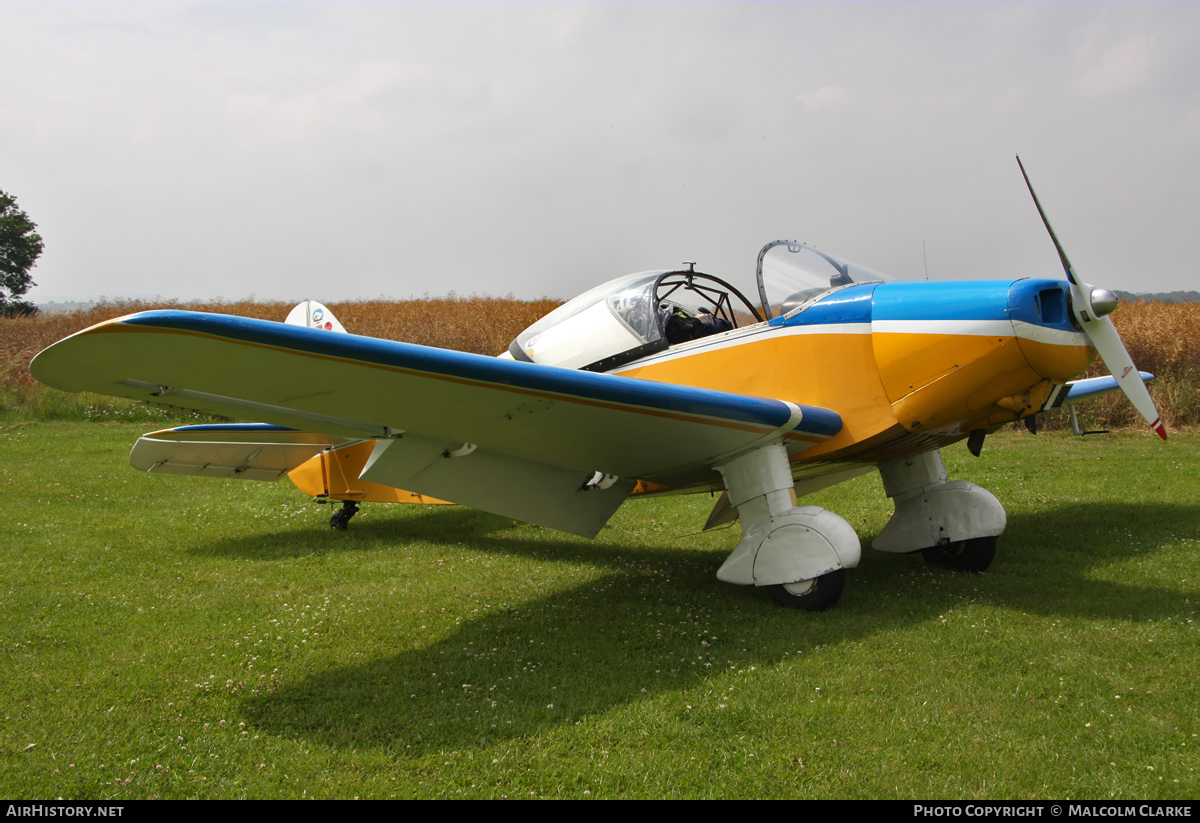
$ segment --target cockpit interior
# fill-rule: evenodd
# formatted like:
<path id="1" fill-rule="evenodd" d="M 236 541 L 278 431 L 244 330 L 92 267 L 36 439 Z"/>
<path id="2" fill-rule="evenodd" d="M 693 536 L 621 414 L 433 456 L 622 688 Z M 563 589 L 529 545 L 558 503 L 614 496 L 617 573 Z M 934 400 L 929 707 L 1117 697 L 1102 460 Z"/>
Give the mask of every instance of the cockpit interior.
<path id="1" fill-rule="evenodd" d="M 883 281 L 888 277 L 796 241 L 774 241 L 761 250 L 756 269 L 757 305 L 726 280 L 693 269 L 648 271 L 613 279 L 572 299 L 521 332 L 509 347 L 509 355 L 516 360 L 593 371 L 607 371 L 648 355 L 703 338 L 723 334 L 804 310 L 830 293 L 858 283 Z"/>

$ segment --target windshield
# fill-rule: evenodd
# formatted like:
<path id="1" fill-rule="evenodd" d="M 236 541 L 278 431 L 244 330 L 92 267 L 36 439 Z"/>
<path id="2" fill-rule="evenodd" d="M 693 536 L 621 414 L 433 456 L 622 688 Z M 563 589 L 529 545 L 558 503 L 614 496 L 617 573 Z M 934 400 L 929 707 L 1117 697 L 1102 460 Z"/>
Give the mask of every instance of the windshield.
<path id="1" fill-rule="evenodd" d="M 832 289 L 857 283 L 882 281 L 890 278 L 878 272 L 844 259 L 818 250 L 811 246 L 794 241 L 774 241 L 763 248 L 759 255 L 758 270 L 758 286 L 764 312 L 768 319 L 787 314 L 819 297 Z"/>
<path id="2" fill-rule="evenodd" d="M 608 299 L 612 311 L 626 327 L 638 337 L 643 344 L 658 340 L 661 336 L 657 315 L 654 284 L 662 277 L 662 272 L 654 272 L 643 276 L 629 279 L 623 286 L 612 293 Z"/>

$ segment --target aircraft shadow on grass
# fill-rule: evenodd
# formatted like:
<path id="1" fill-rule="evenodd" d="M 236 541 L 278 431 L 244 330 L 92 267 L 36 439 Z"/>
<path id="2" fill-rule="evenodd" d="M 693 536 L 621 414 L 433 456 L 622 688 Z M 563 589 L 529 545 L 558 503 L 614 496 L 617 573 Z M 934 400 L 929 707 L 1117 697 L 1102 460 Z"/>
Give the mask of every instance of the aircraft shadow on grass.
<path id="1" fill-rule="evenodd" d="M 826 645 L 932 620 L 967 600 L 1027 614 L 1115 621 L 1151 621 L 1179 612 L 1179 591 L 1093 579 L 1090 570 L 1156 553 L 1159 547 L 1198 537 L 1166 524 L 1200 523 L 1200 506 L 1084 502 L 1012 517 L 995 564 L 983 577 L 928 568 L 918 557 L 874 553 L 854 574 L 853 593 L 837 609 L 820 614 L 779 610 L 759 591 L 716 583 L 713 576 L 724 552 L 666 544 L 644 547 L 489 536 L 509 522 L 465 510 L 441 510 L 403 519 L 404 535 L 396 534 L 397 520 L 360 524 L 365 536 L 442 543 L 488 552 L 611 569 L 588 583 L 471 617 L 472 602 L 464 604 L 462 622 L 449 636 L 425 646 L 412 635 L 381 637 L 366 663 L 334 667 L 282 685 L 273 694 L 246 700 L 243 711 L 249 721 L 276 734 L 301 737 L 332 745 L 374 745 L 415 757 L 427 750 L 465 750 L 500 740 L 526 737 L 662 693 L 701 689 L 712 676 L 732 669 L 769 668 L 800 652 L 811 654 Z M 279 555 L 275 548 L 263 552 L 262 537 L 221 542 L 196 551 L 265 560 Z M 1029 586 L 1030 577 L 1058 579 L 1055 587 Z M 1064 534 L 1085 551 L 1060 547 Z M 342 543 L 346 535 L 325 535 L 327 542 Z M 486 581 L 481 579 L 480 602 L 487 603 Z M 307 531 L 290 535 L 309 543 Z"/>

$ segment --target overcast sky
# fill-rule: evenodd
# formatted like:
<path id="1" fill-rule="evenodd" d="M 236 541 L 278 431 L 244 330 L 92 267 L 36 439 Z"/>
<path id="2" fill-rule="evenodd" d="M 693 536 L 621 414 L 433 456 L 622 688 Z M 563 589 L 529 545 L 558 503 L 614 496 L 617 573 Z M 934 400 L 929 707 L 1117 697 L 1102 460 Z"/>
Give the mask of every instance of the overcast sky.
<path id="1" fill-rule="evenodd" d="M 0 4 L 0 184 L 38 224 L 47 248 L 35 271 L 34 300 L 97 295 L 318 300 L 472 292 L 565 298 L 619 274 L 698 261 L 697 268 L 748 285 L 759 248 L 771 239 L 798 239 L 897 277 L 925 277 L 924 244 L 931 278 L 1062 275 L 1012 156 L 1020 153 L 1060 238 L 1084 280 L 1111 288 L 1145 292 L 1200 288 L 1195 244 L 1200 168 L 1200 4 L 523 3 L 519 4 Z"/>

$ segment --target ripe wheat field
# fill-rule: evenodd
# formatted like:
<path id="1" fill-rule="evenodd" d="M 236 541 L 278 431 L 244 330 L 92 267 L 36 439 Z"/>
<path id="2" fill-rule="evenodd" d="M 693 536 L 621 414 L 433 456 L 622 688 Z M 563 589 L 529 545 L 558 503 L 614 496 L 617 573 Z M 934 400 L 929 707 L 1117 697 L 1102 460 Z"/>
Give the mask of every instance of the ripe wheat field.
<path id="1" fill-rule="evenodd" d="M 508 297 L 456 296 L 441 298 L 394 301 L 379 299 L 328 304 L 350 333 L 488 355 L 501 354 L 520 331 L 562 303 L 550 298 L 528 301 Z M 1140 301 L 1123 303 L 1112 317 L 1136 365 L 1158 376 L 1149 386 L 1167 428 L 1200 426 L 1200 302 L 1170 304 Z M 33 391 L 28 364 L 39 351 L 62 338 L 94 324 L 137 311 L 156 309 L 183 309 L 283 321 L 295 303 L 244 301 L 232 302 L 190 303 L 115 302 L 102 304 L 89 311 L 0 320 L 0 367 L 4 393 L 11 395 Z M 1138 424 L 1141 419 L 1119 393 L 1090 402 L 1082 411 L 1086 425 L 1116 427 Z M 1042 422 L 1050 428 L 1067 426 L 1066 414 L 1053 414 Z M 1084 376 L 1092 377 L 1108 373 L 1098 360 Z"/>

